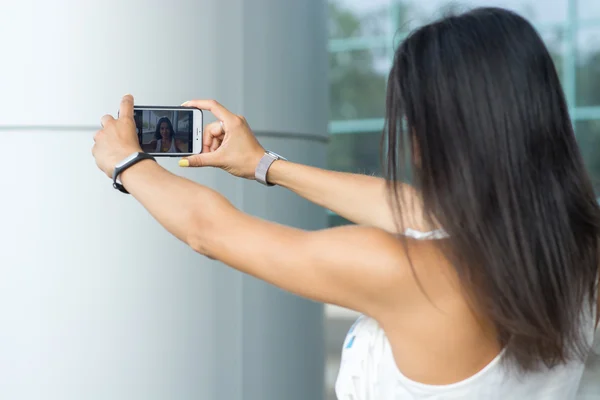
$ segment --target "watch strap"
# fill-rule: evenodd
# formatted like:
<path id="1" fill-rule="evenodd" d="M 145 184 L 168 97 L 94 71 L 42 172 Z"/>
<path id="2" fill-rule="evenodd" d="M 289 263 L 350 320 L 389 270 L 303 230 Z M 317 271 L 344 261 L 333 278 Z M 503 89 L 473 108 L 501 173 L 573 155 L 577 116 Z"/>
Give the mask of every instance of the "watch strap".
<path id="1" fill-rule="evenodd" d="M 255 171 L 255 179 L 260 183 L 266 186 L 274 186 L 274 184 L 269 183 L 267 180 L 267 174 L 270 167 L 274 161 L 280 160 L 286 160 L 285 158 L 277 154 L 267 150 L 261 159 L 258 164 Z"/>
<path id="2" fill-rule="evenodd" d="M 131 155 L 129 160 L 121 164 L 121 163 L 114 169 L 113 174 L 113 187 L 118 190 L 126 194 L 130 194 L 121 183 L 117 181 L 120 175 L 128 168 L 132 166 L 141 161 L 149 159 L 156 161 L 154 157 L 146 153 L 142 152 L 138 152 L 136 156 L 131 158 Z"/>

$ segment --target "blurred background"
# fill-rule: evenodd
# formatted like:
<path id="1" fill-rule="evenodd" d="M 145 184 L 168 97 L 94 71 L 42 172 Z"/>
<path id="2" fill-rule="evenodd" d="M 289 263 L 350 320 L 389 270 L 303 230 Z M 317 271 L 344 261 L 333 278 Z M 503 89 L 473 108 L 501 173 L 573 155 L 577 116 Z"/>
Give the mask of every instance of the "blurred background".
<path id="1" fill-rule="evenodd" d="M 357 315 L 352 311 L 303 300 L 197 255 L 169 235 L 131 199 L 115 192 L 90 159 L 91 139 L 103 114 L 116 112 L 121 95 L 132 92 L 140 105 L 176 105 L 193 98 L 215 98 L 235 112 L 245 115 L 264 146 L 295 161 L 336 170 L 380 175 L 379 144 L 383 124 L 386 81 L 395 46 L 413 29 L 445 13 L 480 6 L 499 6 L 517 11 L 534 22 L 553 55 L 566 94 L 579 142 L 592 178 L 600 178 L 600 0 L 466 0 L 458 3 L 441 0 L 86 0 L 25 0 L 1 3 L 0 46 L 3 56 L 0 72 L 0 133 L 4 150 L 0 165 L 5 171 L 0 208 L 7 211 L 0 222 L 0 399 L 117 399 L 332 400 L 344 336 Z M 342 218 L 312 205 L 283 190 L 236 180 L 219 170 L 178 169 L 175 160 L 160 160 L 169 170 L 218 190 L 245 212 L 308 230 L 347 224 Z"/>

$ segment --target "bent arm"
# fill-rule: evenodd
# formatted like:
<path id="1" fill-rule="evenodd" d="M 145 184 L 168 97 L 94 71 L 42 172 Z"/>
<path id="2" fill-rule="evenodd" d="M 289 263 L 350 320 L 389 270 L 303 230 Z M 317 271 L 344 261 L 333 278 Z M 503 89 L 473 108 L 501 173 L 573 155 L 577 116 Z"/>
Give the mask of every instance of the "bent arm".
<path id="1" fill-rule="evenodd" d="M 344 218 L 357 224 L 379 228 L 391 233 L 398 233 L 398 228 L 386 193 L 386 181 L 382 178 L 365 175 L 331 171 L 281 160 L 273 162 L 269 170 L 267 178 L 269 182 L 286 188 L 314 203 L 330 210 Z M 403 225 L 404 229 L 409 228 L 421 231 L 428 231 L 436 228 L 428 226 L 424 220 L 420 199 L 414 188 L 407 184 L 401 184 L 401 190 L 405 205 L 402 210 Z"/>
<path id="2" fill-rule="evenodd" d="M 172 174 L 153 161 L 145 160 L 127 169 L 121 176 L 124 186 L 167 230 L 198 252 L 288 291 L 313 300 L 339 305 L 375 316 L 386 310 L 402 290 L 397 283 L 407 271 L 403 247 L 398 245 L 396 238 L 378 229 L 354 226 L 344 227 L 311 232 L 279 225 L 250 216 L 238 210 L 224 197 L 211 189 Z"/>

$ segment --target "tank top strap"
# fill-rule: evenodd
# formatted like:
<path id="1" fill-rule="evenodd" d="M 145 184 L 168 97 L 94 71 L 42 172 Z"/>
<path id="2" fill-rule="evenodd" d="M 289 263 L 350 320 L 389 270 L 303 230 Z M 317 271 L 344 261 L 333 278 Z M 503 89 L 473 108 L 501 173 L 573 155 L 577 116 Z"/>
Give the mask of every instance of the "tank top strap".
<path id="1" fill-rule="evenodd" d="M 444 239 L 450 237 L 444 229 L 439 229 L 425 232 L 409 228 L 399 235 L 408 237 L 413 239 L 420 240 L 431 240 Z"/>

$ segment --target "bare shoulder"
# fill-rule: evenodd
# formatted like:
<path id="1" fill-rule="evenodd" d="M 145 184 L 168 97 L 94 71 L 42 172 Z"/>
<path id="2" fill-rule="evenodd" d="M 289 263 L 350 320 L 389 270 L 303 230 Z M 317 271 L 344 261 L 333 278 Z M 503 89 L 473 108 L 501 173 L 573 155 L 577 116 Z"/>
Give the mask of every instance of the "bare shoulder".
<path id="1" fill-rule="evenodd" d="M 378 300 L 371 303 L 371 316 L 384 318 L 388 315 L 399 316 L 401 311 L 422 303 L 430 304 L 432 299 L 437 304 L 439 299 L 447 298 L 450 293 L 454 294 L 460 291 L 457 277 L 452 267 L 440 249 L 438 240 L 416 240 L 406 237 L 391 234 L 381 229 L 361 226 L 346 226 L 314 233 L 312 239 L 322 251 L 331 253 L 330 263 L 337 264 L 346 270 L 353 269 L 357 271 L 356 282 L 366 288 L 372 288 L 371 295 Z"/>

